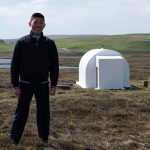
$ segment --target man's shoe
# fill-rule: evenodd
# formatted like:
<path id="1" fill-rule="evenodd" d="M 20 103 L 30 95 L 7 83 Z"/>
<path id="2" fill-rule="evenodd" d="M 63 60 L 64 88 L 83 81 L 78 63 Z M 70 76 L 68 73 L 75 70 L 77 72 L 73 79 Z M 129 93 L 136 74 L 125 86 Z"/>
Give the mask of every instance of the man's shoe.
<path id="1" fill-rule="evenodd" d="M 19 143 L 15 141 L 15 140 L 11 138 L 10 141 L 11 139 L 11 143 L 16 145 L 16 147 Z"/>
<path id="2" fill-rule="evenodd" d="M 42 145 L 44 146 L 48 146 L 48 141 L 46 140 L 42 140 Z"/>

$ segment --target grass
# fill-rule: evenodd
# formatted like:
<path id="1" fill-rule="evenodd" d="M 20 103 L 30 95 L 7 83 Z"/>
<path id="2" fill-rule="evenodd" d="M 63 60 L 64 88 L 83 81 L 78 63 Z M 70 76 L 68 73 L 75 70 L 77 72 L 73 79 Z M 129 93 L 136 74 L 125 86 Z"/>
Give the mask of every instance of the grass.
<path id="1" fill-rule="evenodd" d="M 64 69 L 60 70 L 59 84 L 64 83 L 73 84 L 70 90 L 57 89 L 57 93 L 56 96 L 52 97 L 50 101 L 51 121 L 51 126 L 49 140 L 50 146 L 46 149 L 55 150 L 150 150 L 150 119 L 149 115 L 150 111 L 150 87 L 147 88 L 143 87 L 143 81 L 147 80 L 150 81 L 150 62 L 149 45 L 150 35 L 123 35 L 121 36 L 105 36 L 92 38 L 70 39 L 56 41 L 57 45 L 62 48 L 66 47 L 70 50 L 69 46 L 75 46 L 71 50 L 82 45 L 84 52 L 93 44 L 94 48 L 98 46 L 100 38 L 105 47 L 107 45 L 113 47 L 124 53 L 128 61 L 130 68 L 130 75 L 132 90 L 103 90 L 85 89 L 75 86 L 75 83 L 78 79 L 78 69 Z M 36 125 L 36 105 L 34 97 L 32 100 L 28 121 L 19 146 L 14 146 L 9 139 L 12 122 L 17 103 L 16 98 L 11 87 L 10 78 L 10 73 L 9 69 L 0 69 L 0 149 L 4 150 L 39 150 L 44 149 L 41 145 L 38 135 Z M 74 66 L 78 66 L 81 57 L 83 53 L 75 53 L 66 49 L 59 50 L 60 62 L 61 65 Z M 1 57 L 11 57 L 11 51 L 6 50 L 0 52 Z M 78 52 L 83 49 L 78 49 L 73 50 Z M 126 45 L 126 50 L 124 49 Z"/>
<path id="2" fill-rule="evenodd" d="M 149 62 L 150 54 L 145 54 L 136 56 L 131 54 L 126 56 L 130 66 L 131 72 L 131 84 L 134 88 L 131 90 L 105 90 L 83 89 L 73 85 L 70 90 L 58 89 L 56 96 L 52 97 L 50 101 L 51 119 L 51 126 L 49 140 L 50 145 L 48 149 L 55 150 L 131 150 L 150 150 L 150 121 L 149 117 L 150 109 L 150 88 L 143 88 L 143 80 L 150 80 L 149 73 L 150 75 L 150 60 Z M 44 149 L 41 145 L 38 135 L 36 125 L 36 108 L 35 99 L 32 100 L 28 121 L 20 145 L 16 147 L 9 140 L 10 131 L 12 123 L 12 119 L 14 114 L 17 102 L 12 90 L 10 80 L 10 73 L 8 69 L 0 69 L 0 149 L 11 150 L 39 150 Z M 78 69 L 64 69 L 60 71 L 59 84 L 64 83 L 75 84 L 75 81 L 78 80 Z M 68 51 L 66 58 L 62 50 L 60 56 L 60 61 L 62 65 L 69 65 L 74 66 L 78 65 L 80 59 L 78 54 L 73 57 L 73 53 L 70 53 L 70 58 Z"/>
<path id="3" fill-rule="evenodd" d="M 78 38 L 74 38 L 66 39 L 56 40 L 56 45 L 57 43 L 58 47 L 67 48 L 71 50 L 82 52 L 85 52 L 91 49 L 95 49 L 103 47 L 102 46 L 102 45 L 107 49 L 113 49 L 118 51 L 124 54 L 144 54 L 142 53 L 149 54 L 150 52 L 150 42 L 149 44 L 150 39 L 150 35 L 149 34 L 143 35 L 136 34 L 138 35 L 121 35 L 103 36 L 90 37 Z"/>
<path id="4" fill-rule="evenodd" d="M 49 140 L 51 149 L 58 150 L 56 149 L 67 150 L 85 150 L 89 149 L 104 150 L 115 150 L 117 149 L 124 150 L 150 149 L 149 140 L 149 130 L 150 126 L 148 117 L 149 115 L 149 89 L 145 89 L 129 91 L 121 91 L 115 90 L 113 91 L 89 90 L 77 88 L 73 88 L 68 91 L 64 91 L 63 94 L 58 94 L 51 99 L 51 128 Z M 40 142 L 38 138 L 36 127 L 36 111 L 35 100 L 33 99 L 30 110 L 30 115 L 24 134 L 21 141 L 21 145 L 16 148 L 18 149 L 40 149 Z M 10 150 L 15 147 L 9 143 L 7 139 L 8 139 L 10 126 L 12 122 L 9 118 L 13 113 L 16 104 L 16 100 L 9 97 L 9 100 L 2 103 L 0 103 L 0 107 L 3 112 L 2 119 L 6 113 L 7 114 L 5 117 L 8 120 L 5 127 L 1 126 L 0 142 L 1 148 L 10 149 Z M 58 90 L 59 92 L 62 90 Z"/>
<path id="5" fill-rule="evenodd" d="M 56 39 L 55 41 L 58 48 L 65 48 L 72 51 L 85 53 L 87 51 L 91 49 L 98 49 L 102 47 L 102 45 L 107 49 L 111 49 L 116 50 L 122 53 L 123 54 L 150 54 L 150 34 L 128 34 L 126 35 L 112 35 L 94 36 L 88 36 L 80 37 L 80 36 L 72 38 Z M 1 43 L 0 46 L 0 50 L 12 50 L 14 47 L 14 43 Z"/>
<path id="6" fill-rule="evenodd" d="M 0 43 L 0 50 L 6 51 L 11 50 L 15 49 L 14 48 L 14 45 L 16 44 L 13 43 Z"/>

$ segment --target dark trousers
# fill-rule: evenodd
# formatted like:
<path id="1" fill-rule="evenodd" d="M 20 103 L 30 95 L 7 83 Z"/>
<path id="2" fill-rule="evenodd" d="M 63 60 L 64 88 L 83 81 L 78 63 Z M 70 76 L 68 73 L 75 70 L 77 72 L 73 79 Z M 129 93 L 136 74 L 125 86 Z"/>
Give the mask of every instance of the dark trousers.
<path id="1" fill-rule="evenodd" d="M 37 111 L 37 125 L 39 137 L 43 140 L 48 140 L 49 130 L 50 115 L 49 104 L 49 88 L 48 84 L 37 84 L 21 83 L 20 85 L 21 95 L 18 99 L 18 103 L 17 106 L 14 120 L 11 131 L 11 138 L 18 144 L 23 133 L 25 125 L 27 121 L 29 112 L 29 108 L 30 104 L 33 94 L 35 95 Z"/>

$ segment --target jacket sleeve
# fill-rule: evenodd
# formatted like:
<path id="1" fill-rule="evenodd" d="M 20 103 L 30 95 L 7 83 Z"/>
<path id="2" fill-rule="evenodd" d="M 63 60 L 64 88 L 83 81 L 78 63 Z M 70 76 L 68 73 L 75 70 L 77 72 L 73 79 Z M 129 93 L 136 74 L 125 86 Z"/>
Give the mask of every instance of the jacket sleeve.
<path id="1" fill-rule="evenodd" d="M 13 86 L 14 87 L 18 87 L 19 86 L 19 82 L 20 68 L 21 53 L 20 44 L 18 40 L 17 42 L 14 49 L 12 58 L 11 63 L 10 71 L 11 73 L 10 72 L 11 76 L 11 82 Z"/>
<path id="2" fill-rule="evenodd" d="M 49 48 L 50 52 L 50 58 L 49 56 L 50 60 L 50 63 L 49 68 L 50 76 L 51 86 L 56 86 L 58 81 L 59 73 L 59 62 L 57 48 L 54 41 L 52 40 L 51 39 L 49 45 L 50 43 L 50 50 Z"/>

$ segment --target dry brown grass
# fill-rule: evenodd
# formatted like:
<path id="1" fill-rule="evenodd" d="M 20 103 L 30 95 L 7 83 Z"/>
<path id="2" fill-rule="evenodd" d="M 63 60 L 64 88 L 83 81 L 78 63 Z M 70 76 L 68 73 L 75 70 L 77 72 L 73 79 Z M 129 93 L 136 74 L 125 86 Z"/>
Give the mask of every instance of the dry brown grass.
<path id="1" fill-rule="evenodd" d="M 150 55 L 144 55 L 142 56 L 127 56 L 127 58 L 131 68 L 131 83 L 133 86 L 133 90 L 102 90 L 84 89 L 74 86 L 69 90 L 58 89 L 57 95 L 51 98 L 51 126 L 49 140 L 50 146 L 46 149 L 55 150 L 150 150 L 150 88 L 143 88 L 143 80 L 150 80 L 150 68 L 149 70 L 150 63 L 149 59 Z M 9 69 L 0 69 L 0 149 L 11 150 L 17 149 L 20 150 L 38 150 L 42 149 L 40 141 L 38 137 L 36 125 L 36 106 L 34 98 L 31 105 L 29 118 L 20 145 L 16 147 L 9 140 L 10 130 L 17 101 L 11 89 Z M 69 83 L 74 84 L 78 77 L 78 69 L 66 69 L 60 71 L 60 76 L 59 83 Z M 77 58 L 71 58 L 73 64 L 77 65 Z M 65 58 L 65 62 L 67 62 L 67 58 Z M 64 62 L 62 57 L 62 62 Z"/>

